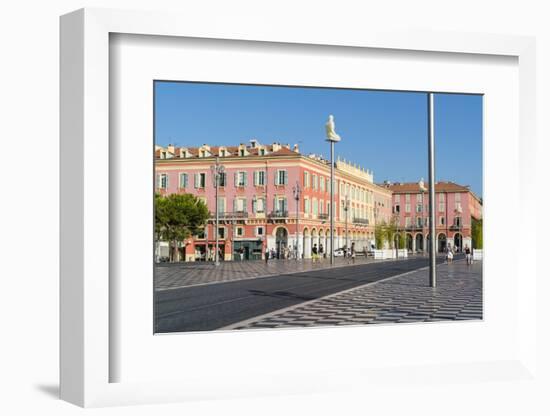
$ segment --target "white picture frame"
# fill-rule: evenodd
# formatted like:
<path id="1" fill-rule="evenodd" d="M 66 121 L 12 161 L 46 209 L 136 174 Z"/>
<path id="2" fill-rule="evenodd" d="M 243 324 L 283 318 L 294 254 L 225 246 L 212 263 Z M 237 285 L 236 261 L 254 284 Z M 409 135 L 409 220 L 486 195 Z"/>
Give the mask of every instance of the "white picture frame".
<path id="1" fill-rule="evenodd" d="M 61 340 L 61 398 L 81 406 L 95 406 L 182 401 L 200 398 L 239 397 L 287 393 L 291 394 L 330 391 L 346 388 L 372 388 L 381 381 L 389 383 L 392 378 L 399 377 L 411 383 L 431 380 L 444 370 L 449 378 L 474 382 L 488 378 L 521 379 L 535 375 L 536 321 L 535 287 L 536 283 L 535 263 L 526 250 L 517 249 L 516 267 L 521 267 L 522 277 L 515 299 L 513 316 L 517 321 L 510 339 L 517 343 L 493 360 L 484 359 L 458 362 L 451 360 L 437 364 L 420 360 L 416 363 L 414 381 L 407 377 L 407 367 L 399 368 L 363 366 L 356 350 L 351 354 L 358 366 L 329 366 L 318 369 L 333 376 L 321 382 L 316 372 L 280 368 L 279 372 L 270 371 L 255 373 L 257 378 L 249 379 L 221 373 L 215 381 L 211 377 L 216 371 L 215 365 L 201 373 L 197 371 L 176 378 L 150 377 L 140 381 L 113 381 L 112 367 L 121 360 L 120 350 L 112 348 L 113 338 L 119 336 L 111 317 L 118 307 L 112 294 L 120 290 L 109 278 L 114 266 L 110 260 L 112 196 L 109 192 L 117 161 L 110 158 L 110 34 L 212 39 L 241 42 L 268 42 L 283 45 L 329 45 L 335 50 L 348 48 L 434 52 L 442 56 L 468 55 L 474 61 L 479 54 L 517 58 L 519 92 L 518 99 L 519 132 L 514 143 L 518 144 L 519 156 L 516 165 L 510 167 L 512 177 L 517 173 L 517 186 L 508 191 L 514 197 L 520 213 L 530 212 L 529 204 L 535 192 L 534 184 L 528 180 L 535 170 L 535 46 L 533 38 L 503 35 L 385 31 L 371 28 L 359 33 L 327 31 L 313 25 L 308 31 L 282 30 L 276 24 L 235 31 L 230 22 L 209 27 L 174 14 L 96 9 L 83 9 L 61 17 Z M 534 241 L 536 229 L 533 216 L 520 215 L 517 241 Z M 342 329 L 327 328 L 309 332 L 307 336 L 322 342 L 323 338 L 342 336 Z M 244 336 L 258 339 L 264 331 L 254 335 L 241 333 L 225 334 L 237 345 Z M 426 332 L 421 326 L 408 326 L 406 331 L 411 337 Z M 357 337 L 362 328 L 347 329 L 346 336 Z M 509 268 L 509 277 L 517 280 L 518 268 Z M 383 336 L 381 331 L 367 328 L 373 336 Z M 176 342 L 175 337 L 164 337 L 163 343 Z"/>

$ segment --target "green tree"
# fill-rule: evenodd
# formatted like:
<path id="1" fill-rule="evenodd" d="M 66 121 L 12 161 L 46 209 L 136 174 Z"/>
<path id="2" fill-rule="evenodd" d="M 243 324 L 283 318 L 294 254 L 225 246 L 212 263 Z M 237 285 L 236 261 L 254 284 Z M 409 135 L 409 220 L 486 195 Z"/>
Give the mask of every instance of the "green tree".
<path id="1" fill-rule="evenodd" d="M 386 240 L 386 231 L 385 229 L 386 225 L 385 220 L 381 222 L 376 224 L 375 227 L 375 243 L 376 249 L 381 249 L 384 247 L 384 243 Z"/>
<path id="2" fill-rule="evenodd" d="M 398 248 L 401 249 L 405 249 L 406 247 L 406 243 L 407 239 L 405 231 L 401 231 L 403 232 L 399 232 L 398 237 Z"/>
<path id="3" fill-rule="evenodd" d="M 473 248 L 478 249 L 482 249 L 483 247 L 483 219 L 477 220 L 473 218 L 472 219 L 472 244 Z"/>
<path id="4" fill-rule="evenodd" d="M 392 219 L 390 223 L 386 224 L 385 231 L 386 236 L 386 240 L 391 243 L 390 244 L 391 248 L 396 248 L 396 239 L 398 234 L 397 225 L 397 221 L 394 217 L 394 219 Z"/>
<path id="5" fill-rule="evenodd" d="M 190 194 L 172 194 L 168 196 L 163 196 L 155 194 L 155 230 L 157 241 L 163 240 L 169 242 L 170 246 L 170 261 L 174 260 L 174 253 L 177 248 L 177 243 L 191 236 L 196 234 L 204 228 L 207 222 L 209 215 L 208 209 L 204 202 Z"/>

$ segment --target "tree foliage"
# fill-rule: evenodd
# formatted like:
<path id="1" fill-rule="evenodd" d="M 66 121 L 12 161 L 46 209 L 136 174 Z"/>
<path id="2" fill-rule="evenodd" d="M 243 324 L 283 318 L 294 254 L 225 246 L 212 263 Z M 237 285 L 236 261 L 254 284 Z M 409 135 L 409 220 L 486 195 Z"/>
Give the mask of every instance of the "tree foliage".
<path id="1" fill-rule="evenodd" d="M 209 212 L 205 203 L 194 196 L 190 194 L 172 194 L 168 196 L 162 196 L 156 193 L 155 198 L 155 231 L 157 240 L 169 241 L 174 250 L 176 246 L 176 243 L 196 234 L 204 228 L 209 216 Z M 171 261 L 173 257 L 171 252 Z"/>
<path id="2" fill-rule="evenodd" d="M 483 247 L 483 219 L 477 220 L 473 218 L 472 219 L 472 244 L 473 248 L 478 249 L 482 249 Z"/>
<path id="3" fill-rule="evenodd" d="M 385 221 L 376 224 L 375 227 L 375 243 L 376 249 L 383 249 L 385 241 L 386 241 L 386 233 L 385 229 L 386 225 Z"/>

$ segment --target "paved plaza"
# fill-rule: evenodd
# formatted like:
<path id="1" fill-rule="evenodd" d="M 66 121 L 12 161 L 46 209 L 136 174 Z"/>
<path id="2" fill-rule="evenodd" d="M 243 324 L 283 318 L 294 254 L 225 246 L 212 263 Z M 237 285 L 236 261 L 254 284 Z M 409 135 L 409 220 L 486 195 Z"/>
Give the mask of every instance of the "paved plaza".
<path id="1" fill-rule="evenodd" d="M 220 329 L 244 329 L 306 327 L 326 325 L 340 325 L 419 322 L 459 320 L 482 320 L 482 262 L 478 261 L 469 266 L 462 259 L 449 265 L 443 263 L 437 267 L 437 286 L 434 290 L 428 286 L 428 269 L 423 268 L 310 301 L 234 324 Z"/>
<path id="2" fill-rule="evenodd" d="M 217 266 L 210 262 L 162 263 L 155 266 L 155 290 L 164 290 L 180 288 L 202 284 L 219 283 L 247 279 L 302 272 L 321 269 L 347 266 L 353 264 L 350 258 L 336 257 L 335 264 L 331 267 L 329 259 L 310 260 L 271 260 L 267 263 L 263 261 L 234 261 L 222 262 Z M 355 261 L 357 265 L 375 262 L 372 257 L 358 256 Z"/>

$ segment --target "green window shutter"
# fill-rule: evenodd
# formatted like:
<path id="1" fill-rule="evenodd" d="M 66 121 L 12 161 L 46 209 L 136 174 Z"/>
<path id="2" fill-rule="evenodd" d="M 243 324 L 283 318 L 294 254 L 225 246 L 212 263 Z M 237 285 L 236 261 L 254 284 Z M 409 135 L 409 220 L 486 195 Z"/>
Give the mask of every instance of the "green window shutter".
<path id="1" fill-rule="evenodd" d="M 234 184 L 236 188 L 238 185 L 239 172 L 235 172 L 234 175 Z"/>
<path id="2" fill-rule="evenodd" d="M 194 176 L 194 186 L 195 188 L 199 188 L 200 182 L 200 175 L 197 173 L 195 173 Z"/>
<path id="3" fill-rule="evenodd" d="M 285 169 L 284 171 L 284 185 L 287 185 L 288 183 L 288 173 Z"/>
<path id="4" fill-rule="evenodd" d="M 248 174 L 247 176 L 247 172 L 244 172 L 244 179 L 243 177 L 244 181 L 244 186 L 247 186 L 248 182 L 247 179 Z"/>

